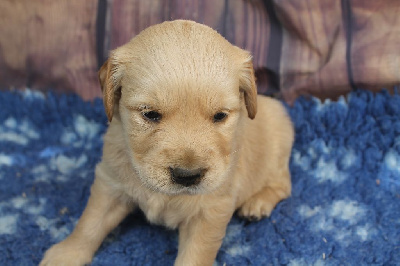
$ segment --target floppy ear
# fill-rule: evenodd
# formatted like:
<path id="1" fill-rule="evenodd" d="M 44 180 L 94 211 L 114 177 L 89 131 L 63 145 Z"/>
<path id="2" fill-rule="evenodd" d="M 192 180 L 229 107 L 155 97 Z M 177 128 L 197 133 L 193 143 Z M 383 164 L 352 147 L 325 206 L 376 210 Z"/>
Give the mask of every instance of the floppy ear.
<path id="1" fill-rule="evenodd" d="M 251 57 L 248 53 L 246 58 L 242 65 L 239 73 L 239 89 L 244 92 L 244 99 L 249 118 L 254 119 L 257 112 L 257 87 L 256 87 L 254 71 Z"/>
<path id="2" fill-rule="evenodd" d="M 103 65 L 100 69 L 98 74 L 103 94 L 103 102 L 105 109 L 109 122 L 111 122 L 113 117 L 114 109 L 115 104 L 117 100 L 119 89 L 120 91 L 121 70 L 119 66 L 113 62 L 112 55 L 110 57 Z"/>

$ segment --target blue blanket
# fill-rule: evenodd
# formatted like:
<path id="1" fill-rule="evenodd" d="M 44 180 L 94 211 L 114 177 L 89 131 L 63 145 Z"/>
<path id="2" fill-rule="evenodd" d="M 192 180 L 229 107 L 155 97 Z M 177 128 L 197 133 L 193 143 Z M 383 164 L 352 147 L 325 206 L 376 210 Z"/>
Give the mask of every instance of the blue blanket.
<path id="1" fill-rule="evenodd" d="M 400 265 L 400 94 L 392 96 L 385 92 L 374 95 L 362 90 L 352 92 L 346 99 L 342 98 L 337 102 L 321 102 L 315 99 L 299 99 L 294 107 L 288 108 L 296 129 L 296 139 L 291 160 L 293 191 L 291 198 L 280 203 L 269 218 L 256 222 L 248 222 L 234 216 L 227 229 L 227 233 L 217 258 L 215 265 Z M 102 135 L 105 131 L 107 123 L 101 100 L 88 103 L 73 95 L 43 94 L 27 90 L 26 92 L 0 92 L 0 265 L 37 265 L 46 249 L 67 236 L 72 230 L 84 208 L 89 195 L 89 189 L 94 177 L 94 167 L 101 157 L 102 149 Z M 95 256 L 92 265 L 172 265 L 177 253 L 177 232 L 149 224 L 139 210 L 126 218 L 123 223 L 108 236 Z"/>

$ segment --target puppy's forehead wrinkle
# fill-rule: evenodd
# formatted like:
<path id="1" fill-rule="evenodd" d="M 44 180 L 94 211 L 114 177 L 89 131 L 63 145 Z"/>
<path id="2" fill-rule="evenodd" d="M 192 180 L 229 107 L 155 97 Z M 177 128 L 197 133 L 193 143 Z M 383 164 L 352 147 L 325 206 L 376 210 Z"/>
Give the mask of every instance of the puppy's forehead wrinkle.
<path id="1" fill-rule="evenodd" d="M 227 92 L 239 90 L 239 81 L 236 75 L 221 73 L 217 71 L 206 73 L 201 73 L 202 66 L 191 66 L 191 64 L 187 64 L 184 66 L 180 66 L 172 65 L 161 71 L 156 71 L 150 66 L 129 65 L 125 67 L 128 69 L 126 76 L 123 77 L 123 87 L 127 87 L 132 90 L 140 91 L 146 90 L 155 91 L 155 93 L 164 95 L 172 92 L 177 93 L 198 91 L 209 92 L 217 91 L 221 89 Z"/>
<path id="2" fill-rule="evenodd" d="M 124 46 L 117 53 L 121 64 L 126 64 L 128 69 L 133 71 L 127 71 L 140 78 L 140 81 L 144 86 L 146 82 L 153 83 L 161 78 L 165 82 L 189 79 L 198 81 L 211 80 L 214 84 L 226 82 L 227 77 L 235 77 L 239 68 L 237 50 L 227 41 L 215 31 L 210 28 L 192 24 L 187 24 L 173 25 L 171 30 L 171 25 L 166 24 L 155 27 L 151 27 L 145 30 Z"/>

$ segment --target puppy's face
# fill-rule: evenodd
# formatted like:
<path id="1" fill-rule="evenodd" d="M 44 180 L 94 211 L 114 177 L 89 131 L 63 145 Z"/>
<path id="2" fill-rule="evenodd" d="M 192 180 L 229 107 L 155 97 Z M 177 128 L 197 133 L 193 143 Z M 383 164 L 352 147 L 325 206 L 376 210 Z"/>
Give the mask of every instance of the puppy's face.
<path id="1" fill-rule="evenodd" d="M 173 82 L 167 82 L 167 78 L 159 77 L 160 82 L 153 84 L 148 84 L 146 90 L 141 86 L 137 89 L 129 87 L 130 79 L 122 80 L 122 95 L 119 109 L 126 139 L 131 153 L 132 163 L 142 181 L 150 187 L 166 193 L 179 193 L 183 192 L 194 193 L 201 193 L 216 189 L 224 180 L 232 160 L 232 154 L 234 147 L 241 110 L 240 94 L 236 80 L 225 80 L 225 84 L 219 83 L 213 78 L 206 82 L 193 79 L 185 80 L 181 77 Z"/>
<path id="2" fill-rule="evenodd" d="M 104 101 L 109 121 L 114 116 L 121 120 L 128 153 L 134 170 L 145 185 L 154 190 L 169 194 L 187 193 L 191 194 L 211 192 L 223 184 L 235 163 L 235 153 L 239 147 L 238 138 L 242 119 L 253 118 L 256 111 L 256 91 L 252 66 L 248 54 L 244 51 L 230 44 L 218 34 L 206 26 L 186 21 L 175 21 L 156 25 L 144 31 L 126 45 L 114 51 L 100 71 L 100 78 L 104 94 Z"/>

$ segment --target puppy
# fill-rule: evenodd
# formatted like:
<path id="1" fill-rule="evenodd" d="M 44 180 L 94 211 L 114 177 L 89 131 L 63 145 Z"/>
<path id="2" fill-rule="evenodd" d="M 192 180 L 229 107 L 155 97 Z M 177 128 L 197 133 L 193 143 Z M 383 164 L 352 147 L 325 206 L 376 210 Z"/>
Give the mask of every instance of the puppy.
<path id="1" fill-rule="evenodd" d="M 150 222 L 179 229 L 179 248 L 175 265 L 212 265 L 223 240 L 227 225 L 236 209 L 240 216 L 255 220 L 269 215 L 277 203 L 291 194 L 291 184 L 288 166 L 294 135 L 292 124 L 283 106 L 278 101 L 257 95 L 254 73 L 250 54 L 231 44 L 215 31 L 208 27 L 191 21 L 178 20 L 149 27 L 125 45 L 111 52 L 109 59 L 98 72 L 104 96 L 104 105 L 110 124 L 105 136 L 102 160 L 97 166 L 89 200 L 81 218 L 70 236 L 47 251 L 40 265 L 81 265 L 89 263 L 105 237 L 135 208 L 140 208 Z"/>

